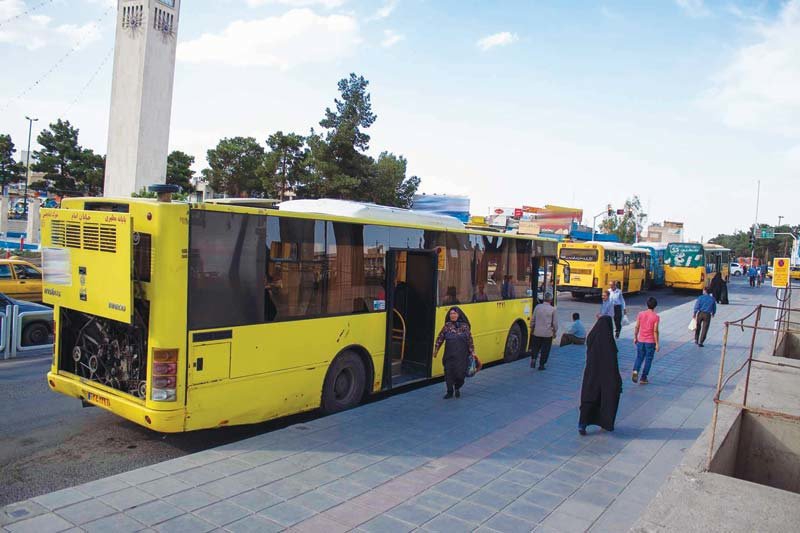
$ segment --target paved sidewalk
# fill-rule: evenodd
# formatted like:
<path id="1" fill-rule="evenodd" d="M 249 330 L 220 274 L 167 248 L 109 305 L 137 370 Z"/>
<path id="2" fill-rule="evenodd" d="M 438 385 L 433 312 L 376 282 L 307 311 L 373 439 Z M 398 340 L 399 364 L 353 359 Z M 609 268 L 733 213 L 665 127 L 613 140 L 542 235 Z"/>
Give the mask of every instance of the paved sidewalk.
<path id="1" fill-rule="evenodd" d="M 758 303 L 771 301 L 772 290 L 732 287 L 732 305 L 720 306 L 704 349 L 695 346 L 686 327 L 691 316 L 691 303 L 661 313 L 662 348 L 652 368 L 650 386 L 634 385 L 628 377 L 635 354 L 631 325 L 626 327 L 619 342 L 624 388 L 615 433 L 592 429 L 586 438 L 577 434 L 577 407 L 585 353 L 582 347 L 555 348 L 546 372 L 530 371 L 527 360 L 487 369 L 466 383 L 462 399 L 442 401 L 443 385 L 432 385 L 335 415 L 25 501 L 0 509 L 0 525 L 6 531 L 43 533 L 69 529 L 120 533 L 150 528 L 159 531 L 260 531 L 335 532 L 352 530 L 370 532 L 423 531 L 623 531 L 633 525 L 669 474 L 710 420 L 723 320 L 742 317 Z M 732 365 L 744 359 L 751 332 L 730 331 L 728 357 Z"/>

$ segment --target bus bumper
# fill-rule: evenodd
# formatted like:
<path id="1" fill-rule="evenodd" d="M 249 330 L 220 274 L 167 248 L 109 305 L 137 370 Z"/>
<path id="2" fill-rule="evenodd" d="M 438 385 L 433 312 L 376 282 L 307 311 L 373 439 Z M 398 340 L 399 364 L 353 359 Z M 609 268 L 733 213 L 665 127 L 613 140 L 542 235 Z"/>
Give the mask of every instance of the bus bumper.
<path id="1" fill-rule="evenodd" d="M 560 292 L 565 292 L 578 293 L 588 295 L 600 295 L 602 291 L 598 288 L 578 286 L 566 285 L 558 285 L 556 289 Z"/>
<path id="2" fill-rule="evenodd" d="M 183 408 L 172 410 L 155 410 L 145 407 L 144 403 L 131 397 L 127 398 L 119 394 L 111 393 L 104 388 L 97 387 L 93 384 L 83 382 L 78 378 L 48 372 L 47 377 L 48 386 L 55 392 L 79 399 L 88 404 L 102 408 L 118 416 L 152 430 L 165 433 L 184 432 L 185 412 Z"/>

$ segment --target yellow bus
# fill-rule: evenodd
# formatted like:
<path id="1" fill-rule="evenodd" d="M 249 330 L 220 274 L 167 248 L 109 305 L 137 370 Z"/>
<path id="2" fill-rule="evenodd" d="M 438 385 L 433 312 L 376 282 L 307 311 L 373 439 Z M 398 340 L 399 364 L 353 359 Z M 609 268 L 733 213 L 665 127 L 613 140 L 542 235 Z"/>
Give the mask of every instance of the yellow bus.
<path id="1" fill-rule="evenodd" d="M 55 307 L 55 353 L 47 380 L 52 390 L 102 408 L 159 432 L 177 432 L 259 422 L 317 408 L 329 413 L 355 406 L 367 395 L 408 383 L 443 375 L 442 359 L 432 357 L 433 343 L 451 305 L 460 305 L 471 321 L 477 353 L 483 362 L 517 359 L 528 347 L 528 324 L 538 291 L 553 290 L 557 243 L 553 240 L 468 230 L 456 219 L 341 201 L 293 201 L 273 210 L 248 202 L 187 204 L 141 199 L 118 200 L 87 198 L 64 200 L 60 210 L 43 210 L 44 299 Z"/>
<path id="2" fill-rule="evenodd" d="M 665 286 L 677 289 L 701 290 L 709 285 L 716 272 L 721 272 L 723 280 L 728 280 L 730 265 L 730 250 L 716 244 L 686 243 L 669 243 L 664 256 Z"/>
<path id="3" fill-rule="evenodd" d="M 624 293 L 635 293 L 644 290 L 648 274 L 650 255 L 649 250 L 612 242 L 561 242 L 558 247 L 558 291 L 570 291 L 574 299 L 579 299 L 589 295 L 600 295 L 604 289 L 608 288 L 611 282 L 619 282 Z M 565 280 L 564 269 L 569 265 L 570 277 L 569 281 Z"/>

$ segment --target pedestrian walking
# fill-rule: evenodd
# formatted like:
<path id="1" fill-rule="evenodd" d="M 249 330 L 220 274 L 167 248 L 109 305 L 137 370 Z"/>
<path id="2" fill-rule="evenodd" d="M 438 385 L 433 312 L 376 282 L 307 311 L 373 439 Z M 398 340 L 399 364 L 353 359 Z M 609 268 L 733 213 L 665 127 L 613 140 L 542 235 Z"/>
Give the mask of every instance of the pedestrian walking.
<path id="1" fill-rule="evenodd" d="M 709 285 L 710 292 L 714 298 L 717 303 L 721 303 L 722 292 L 722 288 L 724 283 L 722 276 L 720 272 L 716 272 Z"/>
<path id="2" fill-rule="evenodd" d="M 618 352 L 613 333 L 612 318 L 604 315 L 599 318 L 587 338 L 587 345 L 586 364 L 582 381 L 580 412 L 578 429 L 581 435 L 586 435 L 586 428 L 590 425 L 597 425 L 608 431 L 613 431 L 622 388 L 622 381 L 620 376 L 617 356 Z"/>
<path id="3" fill-rule="evenodd" d="M 756 283 L 756 278 L 758 274 L 758 272 L 755 267 L 751 265 L 748 270 L 748 275 L 749 279 L 750 287 L 755 287 Z"/>
<path id="4" fill-rule="evenodd" d="M 537 357 L 540 357 L 538 370 L 545 370 L 545 366 L 548 360 L 553 341 L 558 330 L 558 320 L 555 308 L 552 306 L 553 296 L 551 292 L 546 292 L 544 296 L 544 301 L 536 306 L 531 319 L 531 330 L 532 334 L 531 345 L 531 360 L 530 367 L 535 369 Z"/>
<path id="5" fill-rule="evenodd" d="M 445 347 L 443 358 L 443 363 L 445 375 L 446 391 L 445 400 L 453 397 L 460 398 L 461 394 L 460 390 L 464 383 L 468 369 L 470 356 L 475 356 L 474 344 L 469 320 L 460 308 L 454 306 L 449 309 L 446 322 L 436 340 L 433 357 L 436 358 L 443 343 Z"/>
<path id="6" fill-rule="evenodd" d="M 612 302 L 610 298 L 610 289 L 604 289 L 601 295 L 601 305 L 600 312 L 596 316 L 597 320 L 602 316 L 607 316 L 613 319 L 614 313 L 614 307 Z"/>
<path id="7" fill-rule="evenodd" d="M 618 282 L 611 282 L 609 297 L 613 307 L 613 318 L 615 329 L 615 337 L 619 338 L 622 326 L 623 314 L 626 314 L 625 303 L 624 297 L 621 288 L 621 283 L 617 281 Z"/>
<path id="8" fill-rule="evenodd" d="M 657 300 L 651 296 L 647 301 L 647 310 L 643 311 L 638 314 L 634 332 L 634 343 L 637 349 L 637 355 L 632 373 L 632 381 L 644 385 L 649 383 L 648 377 L 655 353 L 659 351 L 659 326 L 660 318 L 655 311 L 657 304 Z M 641 379 L 638 377 L 641 369 Z"/>
<path id="9" fill-rule="evenodd" d="M 716 314 L 716 302 L 713 297 L 709 293 L 708 289 L 704 289 L 702 294 L 696 301 L 694 306 L 693 315 L 696 321 L 695 336 L 695 342 L 699 347 L 703 347 L 710 324 L 710 320 Z"/>
<path id="10" fill-rule="evenodd" d="M 560 348 L 570 344 L 581 345 L 585 345 L 586 332 L 585 328 L 580 319 L 580 313 L 573 313 L 572 318 L 573 322 L 568 325 L 561 337 Z"/>

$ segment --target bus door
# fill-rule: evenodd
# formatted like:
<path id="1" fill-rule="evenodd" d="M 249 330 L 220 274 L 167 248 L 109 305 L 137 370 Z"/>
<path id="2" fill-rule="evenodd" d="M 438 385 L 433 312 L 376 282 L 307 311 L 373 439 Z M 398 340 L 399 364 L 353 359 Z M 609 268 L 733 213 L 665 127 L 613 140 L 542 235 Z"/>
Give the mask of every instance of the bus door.
<path id="1" fill-rule="evenodd" d="M 390 388 L 407 382 L 430 377 L 431 373 L 437 298 L 437 275 L 438 257 L 436 251 L 406 250 L 391 249 L 387 254 L 386 284 L 387 290 L 387 329 L 383 388 Z"/>
<path id="2" fill-rule="evenodd" d="M 550 292 L 554 298 L 554 305 L 556 300 L 555 267 L 556 262 L 554 257 L 536 257 L 532 259 L 533 264 L 532 273 L 532 287 L 535 298 L 534 305 L 543 301 L 546 292 Z"/>
<path id="3" fill-rule="evenodd" d="M 631 262 L 633 260 L 633 256 L 629 254 L 625 253 L 623 256 L 623 275 L 622 286 L 621 288 L 623 293 L 628 292 L 630 280 Z"/>

